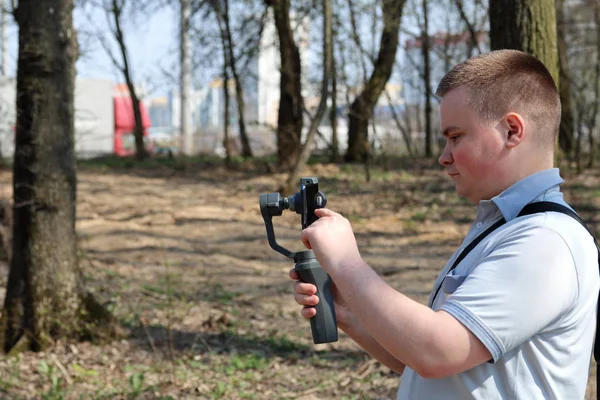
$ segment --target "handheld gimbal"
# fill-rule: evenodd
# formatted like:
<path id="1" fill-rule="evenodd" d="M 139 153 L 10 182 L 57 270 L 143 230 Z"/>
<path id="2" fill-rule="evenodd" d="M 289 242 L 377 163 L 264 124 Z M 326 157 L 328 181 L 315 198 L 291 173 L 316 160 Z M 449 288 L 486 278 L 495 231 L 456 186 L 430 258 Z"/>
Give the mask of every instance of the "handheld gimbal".
<path id="1" fill-rule="evenodd" d="M 301 215 L 301 224 L 303 230 L 318 219 L 314 213 L 315 209 L 322 208 L 326 205 L 326 196 L 318 189 L 318 179 L 314 177 L 300 179 L 300 191 L 291 196 L 282 198 L 280 193 L 261 194 L 259 198 L 261 213 L 265 223 L 269 245 L 276 251 L 295 261 L 295 268 L 301 281 L 313 284 L 317 287 L 317 295 L 320 301 L 316 306 L 316 315 L 310 321 L 313 340 L 315 344 L 334 342 L 338 340 L 337 326 L 332 291 L 332 282 L 330 277 L 321 267 L 312 250 L 307 250 L 294 253 L 278 244 L 276 240 L 272 220 L 272 216 L 281 216 L 284 209 L 288 209 Z"/>

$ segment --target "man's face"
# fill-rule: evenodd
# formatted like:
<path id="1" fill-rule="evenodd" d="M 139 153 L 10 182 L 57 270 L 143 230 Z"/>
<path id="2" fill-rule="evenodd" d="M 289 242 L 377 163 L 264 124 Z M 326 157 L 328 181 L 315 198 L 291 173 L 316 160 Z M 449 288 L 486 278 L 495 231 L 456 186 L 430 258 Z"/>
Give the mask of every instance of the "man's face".
<path id="1" fill-rule="evenodd" d="M 445 167 L 448 174 L 456 183 L 456 190 L 459 195 L 467 198 L 476 205 L 482 200 L 490 199 L 500 193 L 505 174 L 501 165 L 505 154 L 505 142 L 500 131 L 495 128 L 495 123 L 483 120 L 468 104 L 468 92 L 462 88 L 456 88 L 445 95 L 441 102 L 441 127 L 446 143 L 444 150 L 438 161 L 441 165 Z"/>

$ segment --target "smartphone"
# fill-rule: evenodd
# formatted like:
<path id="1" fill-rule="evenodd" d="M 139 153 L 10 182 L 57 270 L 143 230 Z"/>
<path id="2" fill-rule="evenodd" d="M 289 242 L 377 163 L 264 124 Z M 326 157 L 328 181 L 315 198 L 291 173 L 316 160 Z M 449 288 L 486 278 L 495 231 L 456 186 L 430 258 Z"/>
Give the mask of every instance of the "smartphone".
<path id="1" fill-rule="evenodd" d="M 301 186 L 300 190 L 302 206 L 301 213 L 301 218 L 302 230 L 309 226 L 318 219 L 314 213 L 315 209 L 324 207 L 324 205 L 317 197 L 322 195 L 319 192 L 318 179 L 314 177 L 308 178 L 301 178 Z"/>

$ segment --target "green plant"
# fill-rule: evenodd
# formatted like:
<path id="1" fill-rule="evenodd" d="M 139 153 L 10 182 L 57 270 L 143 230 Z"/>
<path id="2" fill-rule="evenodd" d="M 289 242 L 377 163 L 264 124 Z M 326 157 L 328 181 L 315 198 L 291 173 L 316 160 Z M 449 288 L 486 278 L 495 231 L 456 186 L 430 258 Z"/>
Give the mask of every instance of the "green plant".
<path id="1" fill-rule="evenodd" d="M 239 294 L 235 292 L 231 292 L 226 290 L 219 282 L 212 287 L 212 292 L 209 297 L 209 301 L 216 301 L 222 304 L 231 304 L 232 302 Z"/>
<path id="2" fill-rule="evenodd" d="M 424 212 L 416 212 L 416 213 L 412 215 L 411 219 L 414 221 L 421 222 L 425 221 L 427 217 L 427 214 Z"/>
<path id="3" fill-rule="evenodd" d="M 75 362 L 72 366 L 75 376 L 83 378 L 88 377 L 94 377 L 98 376 L 98 372 L 96 370 L 92 369 L 87 369 L 76 363 Z"/>
<path id="4" fill-rule="evenodd" d="M 134 399 L 139 396 L 142 392 L 144 388 L 144 384 L 145 376 L 144 372 L 134 372 L 129 378 L 129 384 L 130 390 L 127 398 Z"/>
<path id="5" fill-rule="evenodd" d="M 41 395 L 43 400 L 61 400 L 65 399 L 66 391 L 63 387 L 63 379 L 59 375 L 56 369 L 53 365 L 49 365 L 45 360 L 42 360 L 38 368 L 38 372 L 42 375 L 46 377 L 50 382 L 50 388 Z"/>
<path id="6" fill-rule="evenodd" d="M 219 381 L 216 386 L 212 392 L 212 397 L 216 399 L 221 399 L 226 394 L 227 390 L 227 385 L 225 382 Z"/>
<path id="7" fill-rule="evenodd" d="M 227 373 L 237 370 L 243 371 L 248 370 L 264 370 L 268 365 L 268 361 L 264 357 L 257 355 L 253 354 L 241 355 L 235 354 L 231 359 L 230 365 L 227 369 Z"/>

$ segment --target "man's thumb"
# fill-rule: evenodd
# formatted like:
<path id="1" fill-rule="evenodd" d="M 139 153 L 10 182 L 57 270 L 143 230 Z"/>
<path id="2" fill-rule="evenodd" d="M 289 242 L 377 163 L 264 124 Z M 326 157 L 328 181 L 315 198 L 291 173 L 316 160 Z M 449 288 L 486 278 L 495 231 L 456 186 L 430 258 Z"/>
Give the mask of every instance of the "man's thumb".
<path id="1" fill-rule="evenodd" d="M 320 217 L 333 216 L 338 215 L 337 213 L 329 209 L 325 208 L 320 208 L 322 209 L 316 209 L 315 211 L 315 215 L 320 218 Z"/>

